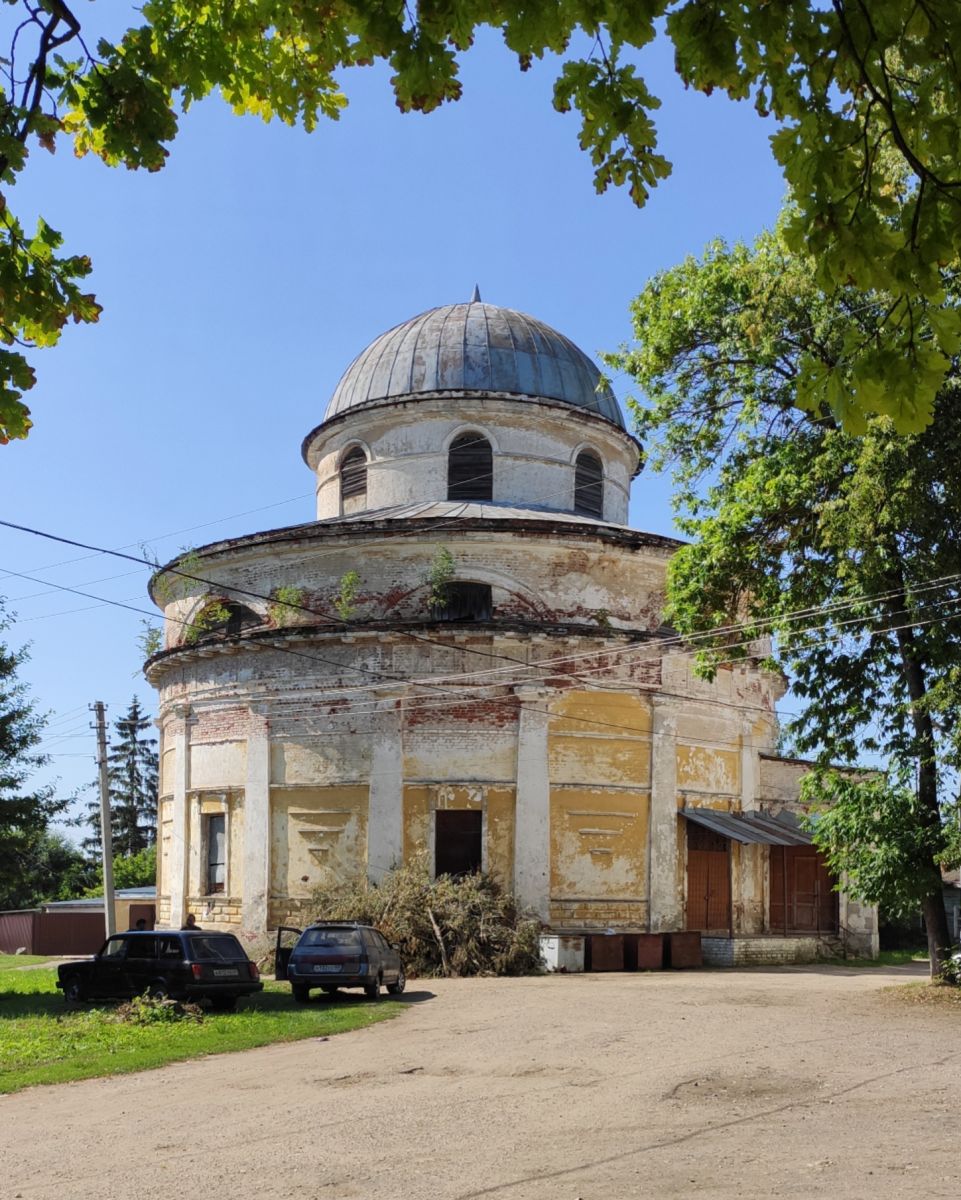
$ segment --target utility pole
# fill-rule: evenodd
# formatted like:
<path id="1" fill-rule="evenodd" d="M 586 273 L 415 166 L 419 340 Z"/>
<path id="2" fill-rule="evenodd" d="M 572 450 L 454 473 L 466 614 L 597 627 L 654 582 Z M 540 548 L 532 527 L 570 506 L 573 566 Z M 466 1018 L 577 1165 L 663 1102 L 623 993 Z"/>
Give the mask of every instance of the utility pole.
<path id="1" fill-rule="evenodd" d="M 114 892 L 112 861 L 112 825 L 110 804 L 105 713 L 104 702 L 96 701 L 93 707 L 95 712 L 98 746 L 99 785 L 100 797 L 101 833 L 106 937 L 110 937 L 116 930 Z"/>

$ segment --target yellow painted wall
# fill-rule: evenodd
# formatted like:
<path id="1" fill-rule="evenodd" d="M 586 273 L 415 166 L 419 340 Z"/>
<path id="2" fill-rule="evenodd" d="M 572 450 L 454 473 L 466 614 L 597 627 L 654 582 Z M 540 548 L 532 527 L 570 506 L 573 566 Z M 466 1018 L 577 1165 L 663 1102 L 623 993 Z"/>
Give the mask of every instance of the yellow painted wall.
<path id="1" fill-rule="evenodd" d="M 366 784 L 311 788 L 271 789 L 271 899 L 307 898 L 317 886 L 355 877 L 365 871 L 368 803 L 368 788 Z"/>
<path id="2" fill-rule="evenodd" d="M 482 809 L 485 813 L 485 851 L 487 870 L 506 884 L 511 882 L 513 866 L 515 788 L 499 784 L 406 784 L 403 795 L 403 854 L 405 863 L 418 854 L 430 853 L 431 845 L 431 812 L 436 809 Z"/>
<path id="3" fill-rule="evenodd" d="M 551 787 L 551 900 L 622 898 L 640 901 L 647 898 L 647 850 L 649 819 L 649 798 L 647 794 L 582 787 Z"/>

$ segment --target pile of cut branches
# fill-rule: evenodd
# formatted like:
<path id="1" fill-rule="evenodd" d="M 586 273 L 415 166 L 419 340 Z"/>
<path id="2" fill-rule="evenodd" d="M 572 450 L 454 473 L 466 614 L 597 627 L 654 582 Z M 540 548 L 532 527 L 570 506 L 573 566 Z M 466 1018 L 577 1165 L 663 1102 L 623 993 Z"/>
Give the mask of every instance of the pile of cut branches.
<path id="1" fill-rule="evenodd" d="M 444 876 L 432 880 L 425 859 L 419 857 L 387 873 L 377 886 L 364 880 L 345 885 L 318 888 L 313 895 L 312 920 L 355 920 L 375 926 L 399 949 L 408 975 L 427 976 L 511 975 L 534 974 L 543 969 L 539 946 L 540 923 L 534 916 L 520 912 L 513 896 L 490 875 L 479 873 L 458 877 Z"/>

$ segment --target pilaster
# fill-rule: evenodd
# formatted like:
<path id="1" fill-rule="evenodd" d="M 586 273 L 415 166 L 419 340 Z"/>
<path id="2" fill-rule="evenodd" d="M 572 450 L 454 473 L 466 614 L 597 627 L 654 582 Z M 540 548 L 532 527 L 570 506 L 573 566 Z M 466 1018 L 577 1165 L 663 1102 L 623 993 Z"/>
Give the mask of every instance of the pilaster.
<path id="1" fill-rule="evenodd" d="M 679 843 L 678 826 L 676 744 L 676 712 L 671 701 L 656 695 L 652 699 L 652 740 L 649 874 L 650 928 L 652 932 L 675 931 L 683 928 L 683 897 L 677 868 Z"/>
<path id="2" fill-rule="evenodd" d="M 378 708 L 372 720 L 373 726 L 368 804 L 367 837 L 367 878 L 373 883 L 379 883 L 386 872 L 402 862 L 403 854 L 403 698 L 405 690 L 377 690 Z"/>
<path id="3" fill-rule="evenodd" d="M 520 907 L 536 912 L 545 923 L 549 921 L 550 909 L 550 787 L 548 753 L 548 733 L 550 714 L 545 708 L 552 694 L 541 689 L 519 688 L 514 691 L 521 702 L 519 711 L 517 755 L 514 868 L 514 892 Z"/>
<path id="4" fill-rule="evenodd" d="M 247 738 L 242 860 L 241 924 L 244 931 L 259 934 L 267 930 L 270 869 L 271 822 L 270 817 L 270 754 L 269 721 L 263 712 L 250 708 Z"/>
<path id="5" fill-rule="evenodd" d="M 170 926 L 178 929 L 183 923 L 186 913 L 185 906 L 189 844 L 188 815 L 190 711 L 190 706 L 181 706 L 174 710 L 175 721 L 170 739 L 174 750 L 172 820 L 172 837 L 169 862 Z"/>

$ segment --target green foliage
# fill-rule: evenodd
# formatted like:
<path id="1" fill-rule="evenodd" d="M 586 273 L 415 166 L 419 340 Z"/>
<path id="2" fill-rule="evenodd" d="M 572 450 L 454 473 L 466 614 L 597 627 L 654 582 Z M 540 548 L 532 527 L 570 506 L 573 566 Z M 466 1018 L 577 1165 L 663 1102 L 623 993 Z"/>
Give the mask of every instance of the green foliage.
<path id="1" fill-rule="evenodd" d="M 204 606 L 198 615 L 185 627 L 182 639 L 182 644 L 189 646 L 197 643 L 200 639 L 214 631 L 219 627 L 225 625 L 230 617 L 230 611 L 222 601 L 213 601 Z"/>
<path id="2" fill-rule="evenodd" d="M 957 987 L 961 987 L 961 955 L 955 955 L 948 958 L 942 965 L 939 977 L 940 982 L 946 985 Z"/>
<path id="3" fill-rule="evenodd" d="M 937 424 L 912 436 L 898 436 L 891 418 L 872 416 L 852 435 L 829 412 L 813 418 L 796 406 L 807 360 L 836 361 L 856 339 L 874 343 L 893 299 L 887 295 L 823 291 L 811 261 L 791 251 L 784 223 L 751 248 L 714 243 L 701 261 L 690 260 L 652 280 L 633 306 L 638 347 L 613 359 L 632 375 L 648 399 L 633 406 L 638 432 L 651 448 L 649 464 L 673 472 L 681 527 L 693 540 L 670 561 L 667 620 L 684 635 L 701 635 L 700 670 L 710 676 L 723 662 L 748 657 L 787 671 L 804 710 L 787 728 L 797 753 L 815 755 L 822 765 L 856 763 L 866 754 L 880 757 L 893 780 L 914 779 L 912 807 L 904 787 L 865 788 L 833 779 L 837 810 L 822 826 L 836 869 L 849 874 L 849 890 L 863 898 L 924 894 L 929 932 L 941 943 L 947 935 L 936 865 L 947 852 L 942 830 L 955 818 L 948 782 L 961 766 L 961 629 L 956 618 L 961 597 L 961 411 L 958 373 L 953 369 L 937 398 Z M 872 869 L 867 848 L 873 836 L 886 849 Z M 887 823 L 884 837 L 870 813 L 871 797 Z M 961 280 L 947 299 L 961 302 Z"/>
<path id="4" fill-rule="evenodd" d="M 313 920 L 356 920 L 376 926 L 390 942 L 398 947 L 409 975 L 516 975 L 538 973 L 542 968 L 539 944 L 540 923 L 519 911 L 513 897 L 492 877 L 481 872 L 456 878 L 444 875 L 432 881 L 425 860 L 417 858 L 386 874 L 377 886 L 362 880 L 315 890 L 312 900 Z"/>
<path id="5" fill-rule="evenodd" d="M 300 615 L 304 605 L 305 593 L 303 588 L 292 586 L 282 586 L 274 589 L 271 594 L 273 602 L 269 606 L 270 618 L 279 629 L 293 624 Z"/>
<path id="6" fill-rule="evenodd" d="M 811 258 L 816 284 L 829 295 L 850 287 L 892 295 L 876 339 L 850 343 L 835 362 L 801 355 L 797 402 L 811 411 L 831 413 L 856 433 L 869 413 L 888 414 L 899 432 L 917 432 L 930 420 L 936 395 L 961 341 L 961 310 L 942 304 L 945 284 L 961 261 L 961 98 L 956 65 L 961 36 L 961 8 L 955 0 L 837 0 L 833 3 L 744 3 L 739 0 L 523 0 L 482 0 L 386 7 L 377 0 L 357 0 L 350 6 L 291 5 L 271 0 L 247 7 L 222 0 L 149 0 L 138 23 L 114 42 L 85 32 L 77 15 L 64 2 L 40 6 L 8 0 L 20 27 L 4 69 L 11 84 L 0 132 L 0 184 L 13 185 L 33 146 L 54 151 L 58 137 L 72 138 L 75 154 L 95 153 L 107 164 L 159 171 L 178 129 L 179 115 L 196 101 L 218 92 L 236 112 L 314 129 L 321 117 L 337 119 L 348 101 L 340 87 L 348 68 L 388 62 L 397 107 L 428 113 L 461 97 L 460 63 L 480 27 L 494 26 L 522 71 L 552 55 L 562 59 L 552 101 L 557 112 L 579 111 L 579 143 L 591 160 L 596 191 L 624 185 L 639 206 L 672 168 L 659 151 L 653 115 L 661 104 L 637 73 L 637 52 L 659 35 L 673 44 L 677 73 L 686 87 L 746 100 L 773 123 L 771 145 L 795 205 L 784 232 L 790 248 Z M 55 343 L 66 321 L 95 321 L 101 309 L 79 283 L 92 269 L 86 256 L 61 256 L 61 236 L 41 219 L 31 237 L 5 205 L 0 208 L 0 292 L 5 298 L 0 340 L 7 346 L 43 347 Z M 0 441 L 26 436 L 31 421 L 21 396 L 34 384 L 33 370 L 18 349 L 0 351 Z"/>
<path id="7" fill-rule="evenodd" d="M 183 1002 L 168 998 L 158 998 L 146 993 L 119 1005 L 115 1013 L 115 1018 L 118 1022 L 141 1026 L 160 1025 L 168 1025 L 186 1021 L 200 1024 L 204 1019 L 203 1009 L 197 1003 Z"/>
<path id="8" fill-rule="evenodd" d="M 14 651 L 0 642 L 0 910 L 26 906 L 38 898 L 34 873 L 45 861 L 48 865 L 54 849 L 45 839 L 49 822 L 65 810 L 70 800 L 57 799 L 53 786 L 28 787 L 28 779 L 48 761 L 38 750 L 45 722 L 28 697 L 26 686 L 17 680 L 17 670 L 28 658 L 25 650 Z M 0 609 L 0 632 L 7 627 Z"/>
<path id="9" fill-rule="evenodd" d="M 339 582 L 339 593 L 333 604 L 341 620 L 346 623 L 350 621 L 355 611 L 355 601 L 360 585 L 360 577 L 356 571 L 350 570 L 343 575 Z"/>
<path id="10" fill-rule="evenodd" d="M 439 547 L 429 566 L 425 581 L 428 591 L 428 601 L 431 608 L 443 608 L 447 605 L 449 597 L 449 585 L 455 575 L 455 561 L 449 550 L 445 547 Z"/>
<path id="11" fill-rule="evenodd" d="M 145 887 L 155 885 L 157 877 L 157 855 L 156 844 L 152 845 L 133 854 L 116 854 L 113 859 L 113 877 L 115 889 Z M 101 897 L 103 893 L 103 876 L 102 865 L 95 867 L 95 880 L 83 894 L 89 897 Z"/>
<path id="12" fill-rule="evenodd" d="M 163 649 L 163 631 L 146 619 L 141 622 L 141 632 L 138 636 L 137 642 L 141 658 L 145 662 Z"/>
<path id="13" fill-rule="evenodd" d="M 829 768 L 813 772 L 802 781 L 802 800 L 811 807 L 810 829 L 815 842 L 835 874 L 844 878 L 846 891 L 864 901 L 879 905 L 890 918 L 908 918 L 916 915 L 933 886 L 941 888 L 940 874 L 932 857 L 930 832 L 916 790 L 879 776 L 869 777 L 843 773 Z M 932 831 L 943 852 L 948 846 L 943 826 Z"/>
<path id="14" fill-rule="evenodd" d="M 15 907 L 31 908 L 48 901 L 75 899 L 84 896 L 96 878 L 96 870 L 89 858 L 63 836 L 43 830 L 22 843 L 20 884 L 15 894 L 5 893 L 0 887 L 0 908 Z"/>

